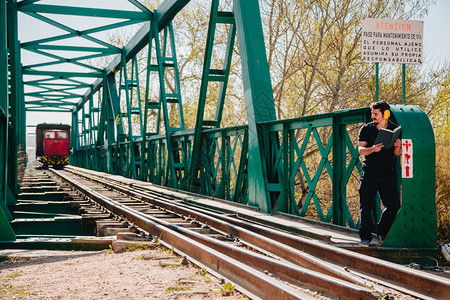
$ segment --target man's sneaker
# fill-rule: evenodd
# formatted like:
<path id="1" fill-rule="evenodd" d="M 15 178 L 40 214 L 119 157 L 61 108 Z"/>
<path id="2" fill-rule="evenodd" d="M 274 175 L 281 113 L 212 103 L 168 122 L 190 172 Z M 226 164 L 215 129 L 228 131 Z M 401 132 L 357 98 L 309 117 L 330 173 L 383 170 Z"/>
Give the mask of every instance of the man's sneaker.
<path id="1" fill-rule="evenodd" d="M 360 247 L 369 247 L 370 243 L 370 241 L 368 240 L 362 240 L 359 244 Z"/>

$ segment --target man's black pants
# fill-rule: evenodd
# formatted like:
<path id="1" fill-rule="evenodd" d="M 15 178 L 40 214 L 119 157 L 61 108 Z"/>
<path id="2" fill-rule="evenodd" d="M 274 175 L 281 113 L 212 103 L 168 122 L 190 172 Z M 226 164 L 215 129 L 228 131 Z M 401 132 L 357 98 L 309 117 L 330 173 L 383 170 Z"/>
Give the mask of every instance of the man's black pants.
<path id="1" fill-rule="evenodd" d="M 393 169 L 385 169 L 363 168 L 360 177 L 360 186 L 359 190 L 360 198 L 360 226 L 359 233 L 361 240 L 366 240 L 371 241 L 372 237 L 371 233 L 373 232 L 372 212 L 375 202 L 376 193 L 379 192 L 380 197 L 384 207 L 381 217 L 378 223 L 377 234 L 384 237 L 386 236 L 396 217 L 398 211 L 401 205 L 397 182 L 397 177 Z"/>

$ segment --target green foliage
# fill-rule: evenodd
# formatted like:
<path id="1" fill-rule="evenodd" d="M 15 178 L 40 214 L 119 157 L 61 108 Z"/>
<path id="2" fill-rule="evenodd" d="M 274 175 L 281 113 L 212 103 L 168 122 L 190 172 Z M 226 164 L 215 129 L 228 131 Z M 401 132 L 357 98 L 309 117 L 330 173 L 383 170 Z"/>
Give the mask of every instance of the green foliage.
<path id="1" fill-rule="evenodd" d="M 4 257 L 0 257 L 0 262 L 15 262 L 28 261 L 32 258 L 26 257 L 16 257 L 6 256 L 2 256 Z"/>
<path id="2" fill-rule="evenodd" d="M 265 0 L 261 5 L 266 42 L 276 105 L 279 119 L 329 112 L 342 109 L 366 106 L 375 99 L 374 64 L 362 63 L 360 57 L 361 17 L 404 19 L 421 16 L 432 1 L 426 0 L 401 2 L 384 0 L 360 1 L 283 1 Z M 401 100 L 401 81 L 398 76 L 390 75 L 398 66 L 383 64 L 380 98 L 397 102 L 399 91 Z M 412 87 L 411 98 L 419 88 L 421 81 L 411 79 L 408 83 L 408 89 Z M 395 89 L 383 88 L 384 83 L 391 86 L 394 77 Z"/>
<path id="3" fill-rule="evenodd" d="M 437 220 L 438 240 L 438 244 L 446 244 L 450 243 L 450 185 L 448 184 L 450 181 L 450 151 L 447 144 L 446 146 L 438 146 L 436 153 L 437 153 L 436 182 L 436 202 Z M 439 260 L 443 263 L 446 261 L 442 258 Z M 438 255 L 441 255 L 440 250 Z"/>
<path id="4" fill-rule="evenodd" d="M 219 295 L 224 296 L 228 296 L 232 295 L 235 290 L 235 286 L 234 286 L 229 282 L 225 282 L 227 283 L 223 283 L 220 287 Z"/>
<path id="5" fill-rule="evenodd" d="M 168 248 L 163 247 L 161 251 L 162 253 L 173 254 L 174 252 L 174 248 L 173 245 L 170 249 Z"/>
<path id="6" fill-rule="evenodd" d="M 0 299 L 12 299 L 18 297 L 25 297 L 29 295 L 28 288 L 30 287 L 26 286 L 14 286 L 13 284 L 7 283 L 3 283 L 1 284 L 0 285 Z"/>
<path id="7" fill-rule="evenodd" d="M 110 243 L 109 248 L 110 249 L 105 252 L 107 254 L 115 253 L 114 252 L 112 248 L 112 246 Z"/>
<path id="8" fill-rule="evenodd" d="M 197 272 L 198 275 L 202 276 L 206 276 L 208 273 L 205 267 L 204 267 L 198 271 Z"/>
<path id="9" fill-rule="evenodd" d="M 173 286 L 169 287 L 166 289 L 166 293 L 169 293 L 173 291 L 188 291 L 192 289 L 192 287 L 188 285 L 176 285 L 178 286 Z"/>
<path id="10" fill-rule="evenodd" d="M 124 249 L 120 251 L 121 253 L 126 252 L 138 251 L 150 249 L 154 249 L 158 247 L 160 245 L 146 244 L 137 244 L 139 245 L 125 247 Z"/>
<path id="11" fill-rule="evenodd" d="M 21 274 L 20 272 L 15 272 L 11 273 L 5 276 L 8 278 L 14 278 L 22 275 Z"/>

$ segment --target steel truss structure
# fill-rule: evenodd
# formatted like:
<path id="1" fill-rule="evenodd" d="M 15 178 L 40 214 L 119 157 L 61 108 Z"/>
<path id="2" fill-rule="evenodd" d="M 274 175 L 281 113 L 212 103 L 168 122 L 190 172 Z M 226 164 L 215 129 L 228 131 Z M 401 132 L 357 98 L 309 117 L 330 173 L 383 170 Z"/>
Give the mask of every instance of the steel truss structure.
<path id="1" fill-rule="evenodd" d="M 152 11 L 136 0 L 128 0 L 135 10 L 119 10 L 44 4 L 37 4 L 38 0 L 1 1 L 0 70 L 1 85 L 0 112 L 0 176 L 2 239 L 11 240 L 15 234 L 7 231 L 9 218 L 7 206 L 17 194 L 17 146 L 25 141 L 25 111 L 70 111 L 72 115 L 72 164 L 83 167 L 125 176 L 256 207 L 262 212 L 285 214 L 353 228 L 358 226 L 357 184 L 361 165 L 356 145 L 357 129 L 371 118 L 369 108 L 362 108 L 287 120 L 277 120 L 259 8 L 258 0 L 234 0 L 232 11 L 221 10 L 220 0 L 212 0 L 209 18 L 195 128 L 186 129 L 184 121 L 173 19 L 190 1 L 186 0 L 166 0 Z M 403 137 L 415 141 L 414 164 L 417 171 L 412 179 L 402 178 L 402 208 L 386 242 L 387 246 L 406 248 L 436 248 L 435 172 L 434 137 L 428 117 L 417 106 L 394 106 L 393 116 L 403 129 Z M 239 46 L 248 125 L 221 128 L 221 124 L 233 51 L 237 39 Z M 17 16 L 19 12 L 55 26 L 66 33 L 19 44 L 17 37 Z M 122 49 L 94 37 L 94 33 L 139 23 L 143 25 Z M 84 30 L 76 30 L 51 18 L 55 15 L 112 18 L 122 21 Z M 218 69 L 212 66 L 216 28 L 220 24 L 228 27 L 226 51 L 219 51 L 224 66 Z M 214 119 L 205 119 L 205 109 L 208 87 L 211 82 L 220 84 Z M 20 48 L 51 58 L 49 62 L 22 66 L 20 62 Z M 87 64 L 86 60 L 104 56 L 114 56 L 107 67 L 100 68 Z M 57 44 L 73 37 L 78 37 L 98 45 L 92 47 Z M 62 64 L 70 64 L 89 70 L 82 72 L 47 70 Z M 147 49 L 145 71 L 139 70 L 138 55 L 143 48 Z M 65 57 L 50 51 L 86 52 L 90 54 L 73 57 Z M 23 75 L 42 76 L 35 80 L 23 81 Z M 40 87 L 38 91 L 25 92 L 24 86 Z M 155 85 L 157 97 L 150 97 L 151 92 L 155 93 Z M 375 213 L 381 214 L 379 205 Z"/>

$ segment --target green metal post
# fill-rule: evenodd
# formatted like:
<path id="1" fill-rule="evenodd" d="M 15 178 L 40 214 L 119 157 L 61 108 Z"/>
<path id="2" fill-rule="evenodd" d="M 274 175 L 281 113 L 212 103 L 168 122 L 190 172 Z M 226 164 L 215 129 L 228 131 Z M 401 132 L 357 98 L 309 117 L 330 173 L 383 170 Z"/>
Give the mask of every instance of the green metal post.
<path id="1" fill-rule="evenodd" d="M 8 64 L 8 50 L 7 43 L 8 33 L 9 33 L 7 20 L 9 15 L 7 13 L 6 1 L 1 1 L 0 4 L 0 241 L 13 241 L 16 239 L 15 234 L 10 225 L 11 215 L 6 205 L 7 204 L 8 178 L 8 140 L 8 109 L 9 105 Z"/>
<path id="2" fill-rule="evenodd" d="M 6 2 L 1 0 L 0 5 L 0 94 L 0 167 L 0 200 L 5 206 L 7 197 L 7 178 L 8 142 L 8 124 L 9 122 L 8 117 L 9 103 L 8 99 L 9 95 L 8 72 L 8 59 L 7 36 L 7 23 Z"/>
<path id="3" fill-rule="evenodd" d="M 161 44 L 158 25 L 160 14 L 154 13 L 154 19 L 151 23 L 152 36 L 155 42 L 156 60 L 155 68 L 157 69 L 158 75 L 160 93 L 159 98 L 160 108 L 162 108 L 165 132 L 168 162 L 166 175 L 167 185 L 171 187 L 178 187 L 178 179 L 182 180 L 181 175 L 181 169 L 185 167 L 180 163 L 179 152 L 173 143 L 172 134 L 177 131 L 181 131 L 185 129 L 179 80 L 179 72 L 177 62 L 175 43 L 172 24 L 170 22 L 164 29 L 164 37 Z M 175 90 L 171 92 L 166 90 L 165 77 L 164 75 L 167 68 L 172 68 L 174 73 L 175 86 Z M 169 104 L 176 105 L 178 121 L 173 127 L 171 121 L 170 115 Z M 170 41 L 170 51 L 171 56 L 168 56 L 167 45 Z"/>
<path id="4" fill-rule="evenodd" d="M 405 68 L 405 64 L 402 64 L 402 104 L 404 105 L 406 104 L 405 101 L 406 86 L 405 79 L 406 72 Z"/>
<path id="5" fill-rule="evenodd" d="M 376 89 L 375 94 L 375 101 L 378 102 L 379 100 L 379 63 L 377 63 L 379 62 L 375 63 L 376 74 L 375 75 L 375 85 Z"/>
<path id="6" fill-rule="evenodd" d="M 17 184 L 17 170 L 18 148 L 20 140 L 20 124 L 19 126 L 20 116 L 21 102 L 24 99 L 21 99 L 20 86 L 21 81 L 20 78 L 21 74 L 20 70 L 21 66 L 20 61 L 20 47 L 18 39 L 17 12 L 17 1 L 8 1 L 8 16 L 7 20 L 8 24 L 8 42 L 10 58 L 10 69 L 9 69 L 11 78 L 10 85 L 10 117 L 9 122 L 11 130 L 8 132 L 9 138 L 8 147 L 9 145 L 8 178 L 8 184 L 10 191 L 7 202 L 7 204 L 14 204 L 16 201 L 15 197 L 19 192 Z"/>
<path id="7" fill-rule="evenodd" d="M 191 162 L 189 168 L 189 179 L 188 185 L 190 190 L 194 191 L 198 190 L 200 185 L 198 172 L 201 168 L 201 155 L 203 143 L 202 138 L 202 132 L 204 128 L 219 128 L 221 121 L 226 91 L 235 39 L 236 32 L 233 13 L 229 12 L 219 11 L 219 0 L 213 0 L 211 3 L 211 9 L 208 30 L 203 66 L 202 77 L 197 113 Z M 230 24 L 229 30 L 227 46 L 225 53 L 223 69 L 212 69 L 211 65 L 216 27 L 217 23 Z M 216 114 L 213 120 L 204 120 L 204 114 L 207 97 L 208 85 L 209 82 L 220 82 L 220 90 L 217 101 L 216 108 Z"/>
<path id="8" fill-rule="evenodd" d="M 259 5 L 257 0 L 234 0 L 234 12 L 242 65 L 242 74 L 245 96 L 249 135 L 248 156 L 248 175 L 249 205 L 258 206 L 262 211 L 270 213 L 272 210 L 270 195 L 267 189 L 267 172 L 262 139 L 258 132 L 258 123 L 268 121 L 276 120 L 276 115 L 269 69 L 265 50 L 265 46 L 260 14 Z"/>
<path id="9" fill-rule="evenodd" d="M 119 163 L 117 157 L 117 152 L 119 151 L 120 143 L 124 141 L 123 139 L 124 135 L 123 128 L 120 122 L 120 99 L 117 93 L 116 83 L 114 74 L 107 75 L 107 91 L 109 99 L 108 104 L 111 108 L 112 115 L 109 115 L 108 130 L 108 139 L 113 139 L 110 141 L 108 140 L 108 149 L 111 155 L 110 168 L 112 174 L 120 174 L 121 170 L 119 170 Z M 112 144 L 115 144 L 115 152 L 114 158 L 112 155 Z M 114 132 L 113 127 L 116 127 Z M 111 119 L 113 120 L 111 123 Z"/>
<path id="10" fill-rule="evenodd" d="M 72 111 L 71 133 L 70 140 L 71 150 L 72 152 L 69 158 L 70 161 L 69 161 L 71 165 L 78 165 L 78 161 L 77 158 L 79 146 L 78 137 L 79 132 L 78 131 L 78 123 L 76 107 L 74 107 Z"/>

